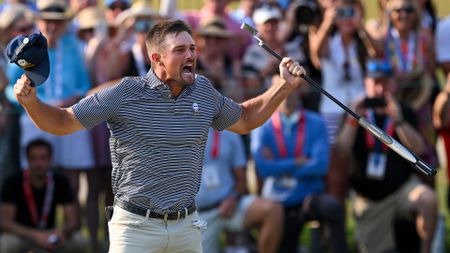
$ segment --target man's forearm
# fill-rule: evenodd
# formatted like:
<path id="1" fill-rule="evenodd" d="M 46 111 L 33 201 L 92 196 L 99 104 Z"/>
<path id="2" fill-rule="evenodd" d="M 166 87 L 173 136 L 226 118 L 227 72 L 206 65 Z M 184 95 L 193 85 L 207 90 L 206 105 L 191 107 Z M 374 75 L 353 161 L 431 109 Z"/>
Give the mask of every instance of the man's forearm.
<path id="1" fill-rule="evenodd" d="M 42 102 L 37 98 L 36 100 L 28 104 L 23 106 L 30 117 L 36 126 L 42 130 L 50 133 L 56 135 L 64 135 L 72 133 L 78 130 L 83 129 L 82 125 L 75 119 L 73 113 L 70 113 L 71 109 L 65 108 L 59 108 L 46 104 Z"/>
<path id="2" fill-rule="evenodd" d="M 5 224 L 3 226 L 4 231 L 7 232 L 14 234 L 32 241 L 34 241 L 37 230 L 33 228 L 27 227 L 18 223 L 14 222 L 5 222 Z"/>
<path id="3" fill-rule="evenodd" d="M 242 105 L 243 111 L 242 116 L 241 116 L 246 123 L 247 127 L 246 132 L 248 132 L 261 125 L 270 118 L 270 117 L 284 99 L 291 93 L 293 89 L 283 84 L 283 80 L 279 80 L 279 81 L 263 94 L 257 97 L 244 102 Z"/>

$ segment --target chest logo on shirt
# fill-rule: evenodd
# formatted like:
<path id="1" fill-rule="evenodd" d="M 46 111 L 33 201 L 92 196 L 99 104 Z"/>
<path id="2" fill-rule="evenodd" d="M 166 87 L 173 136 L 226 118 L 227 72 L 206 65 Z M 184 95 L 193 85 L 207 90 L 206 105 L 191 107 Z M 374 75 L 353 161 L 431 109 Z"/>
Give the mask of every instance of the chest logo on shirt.
<path id="1" fill-rule="evenodd" d="M 194 113 L 198 113 L 199 111 L 199 105 L 197 103 L 193 103 L 192 106 L 193 111 Z"/>

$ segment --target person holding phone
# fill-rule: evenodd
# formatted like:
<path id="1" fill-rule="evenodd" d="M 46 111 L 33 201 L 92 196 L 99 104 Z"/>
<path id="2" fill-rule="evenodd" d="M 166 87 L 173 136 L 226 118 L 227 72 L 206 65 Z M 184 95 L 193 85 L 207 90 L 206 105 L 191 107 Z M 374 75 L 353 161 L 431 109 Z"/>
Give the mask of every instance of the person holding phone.
<path id="1" fill-rule="evenodd" d="M 421 253 L 426 253 L 430 252 L 438 215 L 436 194 L 432 189 L 417 178 L 411 165 L 399 155 L 384 145 L 359 126 L 357 120 L 348 116 L 336 140 L 336 151 L 338 155 L 354 160 L 350 174 L 350 184 L 353 191 L 352 198 L 353 211 L 356 223 L 355 237 L 361 252 L 395 252 L 398 246 L 395 240 L 393 223 L 396 219 L 402 217 L 415 221 L 417 232 L 421 240 Z M 401 103 L 394 98 L 397 86 L 393 78 L 393 69 L 391 65 L 378 61 L 370 61 L 367 65 L 367 76 L 365 80 L 365 88 L 368 99 L 363 97 L 358 99 L 354 102 L 353 109 L 358 115 L 362 115 L 413 152 L 420 155 L 424 152 L 424 140 L 418 129 L 418 119 L 416 113 L 409 107 Z M 385 101 L 383 103 L 373 105 L 373 101 Z"/>

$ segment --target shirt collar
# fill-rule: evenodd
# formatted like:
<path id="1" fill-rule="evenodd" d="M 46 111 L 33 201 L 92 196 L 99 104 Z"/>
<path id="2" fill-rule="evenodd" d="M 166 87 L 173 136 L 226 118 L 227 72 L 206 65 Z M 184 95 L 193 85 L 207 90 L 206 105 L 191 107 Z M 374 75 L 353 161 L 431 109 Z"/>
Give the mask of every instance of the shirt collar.
<path id="1" fill-rule="evenodd" d="M 160 92 L 161 95 L 166 98 L 171 98 L 171 91 L 168 85 L 158 78 L 154 72 L 151 68 L 147 73 L 146 77 L 148 81 L 149 82 L 147 82 L 150 88 Z M 194 84 L 185 86 L 185 87 L 182 92 L 178 98 L 190 94 L 192 91 L 197 82 L 197 78 L 195 78 Z"/>

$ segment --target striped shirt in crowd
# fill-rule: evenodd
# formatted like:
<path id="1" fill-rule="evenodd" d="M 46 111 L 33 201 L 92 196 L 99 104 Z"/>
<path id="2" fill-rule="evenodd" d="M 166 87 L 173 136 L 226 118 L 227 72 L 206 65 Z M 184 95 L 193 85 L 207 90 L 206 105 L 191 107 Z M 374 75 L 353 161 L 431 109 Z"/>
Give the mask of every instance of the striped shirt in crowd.
<path id="1" fill-rule="evenodd" d="M 112 186 L 115 197 L 122 201 L 127 201 L 144 208 L 147 208 L 159 213 L 164 213 L 178 211 L 192 204 L 199 187 L 205 146 L 210 126 L 218 130 L 222 130 L 234 124 L 240 117 L 242 109 L 239 104 L 223 96 L 213 88 L 209 80 L 203 76 L 197 75 L 194 83 L 187 86 L 177 98 L 172 98 L 170 89 L 150 70 L 146 77 L 125 77 L 121 82 L 94 95 L 83 99 L 72 107 L 77 118 L 85 128 L 89 129 L 106 120 L 111 133 L 110 144 L 113 169 L 112 174 Z"/>

